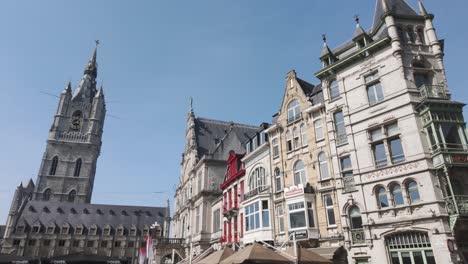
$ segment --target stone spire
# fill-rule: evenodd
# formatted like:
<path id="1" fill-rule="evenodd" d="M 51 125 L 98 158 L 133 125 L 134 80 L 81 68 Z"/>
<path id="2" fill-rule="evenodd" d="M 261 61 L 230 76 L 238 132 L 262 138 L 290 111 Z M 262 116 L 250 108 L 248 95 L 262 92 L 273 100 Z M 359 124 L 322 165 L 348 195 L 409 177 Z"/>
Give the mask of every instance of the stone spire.
<path id="1" fill-rule="evenodd" d="M 73 94 L 73 100 L 84 101 L 91 102 L 96 93 L 96 88 L 97 66 L 98 68 L 97 61 L 97 48 L 100 41 L 96 41 L 96 46 L 88 63 L 84 71 L 84 75 L 78 86 Z"/>
<path id="2" fill-rule="evenodd" d="M 97 56 L 97 49 L 99 42 L 100 41 L 96 41 L 96 46 L 90 59 L 85 69 L 84 73 L 85 75 L 87 74 L 93 76 L 95 79 L 97 76 L 97 64 L 96 60 Z"/>
<path id="3" fill-rule="evenodd" d="M 95 97 L 104 97 L 103 85 L 101 83 L 101 85 L 96 94 Z"/>
<path id="4" fill-rule="evenodd" d="M 426 9 L 421 0 L 418 0 L 418 5 L 420 12 L 421 15 L 423 16 L 427 16 L 428 14 L 428 13 Z"/>
<path id="5" fill-rule="evenodd" d="M 71 81 L 69 81 L 67 85 L 63 91 L 62 93 L 67 94 L 71 94 L 72 90 L 71 85 Z"/>

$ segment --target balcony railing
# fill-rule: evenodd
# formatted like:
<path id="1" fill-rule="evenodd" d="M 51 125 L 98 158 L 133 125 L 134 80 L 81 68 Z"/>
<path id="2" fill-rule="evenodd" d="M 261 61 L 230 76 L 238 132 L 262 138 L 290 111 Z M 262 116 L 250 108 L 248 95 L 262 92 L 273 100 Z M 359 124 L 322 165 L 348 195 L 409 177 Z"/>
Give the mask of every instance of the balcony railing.
<path id="1" fill-rule="evenodd" d="M 432 85 L 424 84 L 418 88 L 420 93 L 421 97 L 429 99 L 431 98 L 434 99 L 450 99 L 445 90 L 445 86 L 443 85 Z"/>
<path id="2" fill-rule="evenodd" d="M 337 134 L 336 138 L 337 136 L 336 142 L 337 140 L 337 145 L 342 145 L 347 143 L 348 141 L 347 134 L 345 133 L 337 133 Z"/>
<path id="3" fill-rule="evenodd" d="M 454 195 L 456 196 L 452 196 L 446 197 L 444 198 L 449 215 L 459 214 L 463 216 L 468 216 L 468 195 Z"/>
<path id="4" fill-rule="evenodd" d="M 185 239 L 183 238 L 158 238 L 160 239 L 156 239 L 156 243 L 154 244 L 164 245 L 173 244 L 178 245 L 182 245 L 184 243 Z"/>
<path id="5" fill-rule="evenodd" d="M 352 244 L 354 245 L 365 244 L 365 234 L 364 229 L 352 229 L 351 232 L 352 240 Z"/>
<path id="6" fill-rule="evenodd" d="M 263 193 L 269 190 L 270 188 L 270 186 L 260 186 L 244 194 L 244 201 L 248 199 L 261 193 Z"/>
<path id="7" fill-rule="evenodd" d="M 287 123 L 289 124 L 297 121 L 301 119 L 302 117 L 302 113 L 298 113 L 300 114 L 296 114 L 295 116 L 289 117 L 287 119 Z"/>
<path id="8" fill-rule="evenodd" d="M 354 177 L 352 176 L 345 176 L 347 177 L 343 177 L 343 183 L 344 191 L 346 192 L 350 192 L 355 191 L 355 184 Z"/>
<path id="9" fill-rule="evenodd" d="M 464 152 L 462 151 L 468 152 L 468 145 L 461 144 L 445 143 L 446 144 L 438 143 L 440 144 L 435 144 L 431 146 L 431 149 L 434 155 L 435 154 L 442 152 Z"/>

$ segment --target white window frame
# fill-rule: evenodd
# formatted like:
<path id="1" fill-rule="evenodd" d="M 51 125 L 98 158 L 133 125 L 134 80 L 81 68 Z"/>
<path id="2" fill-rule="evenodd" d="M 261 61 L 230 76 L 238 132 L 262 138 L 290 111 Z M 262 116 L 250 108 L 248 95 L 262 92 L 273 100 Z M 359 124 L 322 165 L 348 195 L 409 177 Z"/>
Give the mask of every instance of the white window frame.
<path id="1" fill-rule="evenodd" d="M 297 160 L 293 167 L 294 181 L 294 185 L 298 185 L 301 184 L 305 185 L 307 183 L 307 179 L 306 168 L 304 162 L 301 160 Z M 298 169 L 296 168 L 299 163 L 302 163 L 303 167 L 302 169 Z M 299 182 L 296 181 L 296 176 L 298 176 Z"/>
<path id="2" fill-rule="evenodd" d="M 299 201 L 291 203 L 290 203 L 286 206 L 288 206 L 288 216 L 289 222 L 288 220 L 289 226 L 289 230 L 295 230 L 308 228 L 308 224 L 306 202 L 304 201 Z M 304 221 L 305 225 L 304 226 L 294 227 L 291 226 L 292 221 L 291 220 L 291 214 L 298 213 L 303 211 L 304 215 Z M 296 208 L 292 208 L 291 210 L 291 206 L 298 207 Z"/>
<path id="3" fill-rule="evenodd" d="M 328 164 L 328 159 L 326 153 L 323 151 L 319 153 L 318 158 L 319 167 L 320 177 L 321 180 L 327 180 L 331 178 L 331 175 Z M 326 168 L 327 175 L 328 176 L 324 177 L 324 172 L 322 169 L 322 168 Z M 321 157 L 323 157 L 324 157 L 322 161 Z M 322 155 L 323 153 L 323 156 Z"/>
<path id="4" fill-rule="evenodd" d="M 288 103 L 287 110 L 287 122 L 290 123 L 295 121 L 299 119 L 301 115 L 301 110 L 299 101 L 297 99 L 293 99 Z M 293 104 L 294 102 L 294 106 Z"/>
<path id="5" fill-rule="evenodd" d="M 280 204 L 276 206 L 276 210 L 278 219 L 278 229 L 280 234 L 284 234 L 285 233 L 284 216 L 284 209 L 283 204 Z"/>
<path id="6" fill-rule="evenodd" d="M 294 127 L 293 130 L 293 149 L 295 150 L 299 148 L 300 146 L 300 142 L 299 129 L 296 127 Z"/>
<path id="7" fill-rule="evenodd" d="M 336 219 L 337 221 L 336 216 L 334 208 L 333 195 L 329 193 L 330 194 L 327 194 L 323 195 L 323 200 L 326 213 L 326 215 L 327 223 L 328 227 L 336 227 Z M 329 214 L 329 212 L 333 213 L 334 221 L 335 223 L 333 224 L 330 223 Z M 328 204 L 328 198 L 331 199 L 331 205 Z"/>
<path id="8" fill-rule="evenodd" d="M 273 158 L 278 158 L 279 156 L 279 144 L 278 137 L 274 137 L 272 140 L 273 152 Z"/>
<path id="9" fill-rule="evenodd" d="M 323 124 L 323 122 L 321 118 L 320 118 L 314 121 L 314 130 L 316 142 L 320 141 L 324 139 Z"/>
<path id="10" fill-rule="evenodd" d="M 307 139 L 307 135 L 306 126 L 303 122 L 303 124 L 301 124 L 300 129 L 301 136 L 302 146 L 307 146 L 308 144 Z"/>
<path id="11" fill-rule="evenodd" d="M 260 229 L 262 226 L 261 216 L 260 211 L 261 213 L 260 204 L 260 200 L 258 200 L 246 206 L 245 207 L 244 217 L 245 233 Z M 253 228 L 250 228 L 249 226 L 251 222 L 252 221 L 246 220 L 251 217 L 253 220 Z"/>

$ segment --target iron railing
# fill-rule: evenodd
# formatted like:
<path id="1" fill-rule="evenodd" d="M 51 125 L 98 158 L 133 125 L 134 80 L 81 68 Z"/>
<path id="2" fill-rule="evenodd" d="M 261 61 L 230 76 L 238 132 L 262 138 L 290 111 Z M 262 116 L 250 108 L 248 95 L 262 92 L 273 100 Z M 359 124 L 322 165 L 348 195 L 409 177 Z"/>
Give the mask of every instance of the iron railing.
<path id="1" fill-rule="evenodd" d="M 459 214 L 463 216 L 468 216 L 468 195 L 457 195 L 453 196 L 445 197 L 444 199 L 446 203 L 446 207 L 449 214 L 450 215 Z"/>
<path id="2" fill-rule="evenodd" d="M 270 190 L 270 186 L 260 186 L 244 194 L 244 201 L 250 198 L 259 194 L 267 191 Z"/>
<path id="3" fill-rule="evenodd" d="M 429 98 L 440 99 L 450 99 L 447 94 L 444 85 L 432 85 L 424 84 L 418 88 L 420 93 L 421 97 L 431 99 Z"/>

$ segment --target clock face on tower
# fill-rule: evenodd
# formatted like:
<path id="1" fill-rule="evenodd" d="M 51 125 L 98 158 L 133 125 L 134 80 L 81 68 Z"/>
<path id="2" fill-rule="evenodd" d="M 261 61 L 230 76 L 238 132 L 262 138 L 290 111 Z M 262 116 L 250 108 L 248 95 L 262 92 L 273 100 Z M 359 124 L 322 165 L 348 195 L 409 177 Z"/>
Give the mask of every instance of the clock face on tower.
<path id="1" fill-rule="evenodd" d="M 72 130 L 76 130 L 80 129 L 81 125 L 81 122 L 80 118 L 73 117 L 71 121 L 71 125 L 70 126 Z"/>

